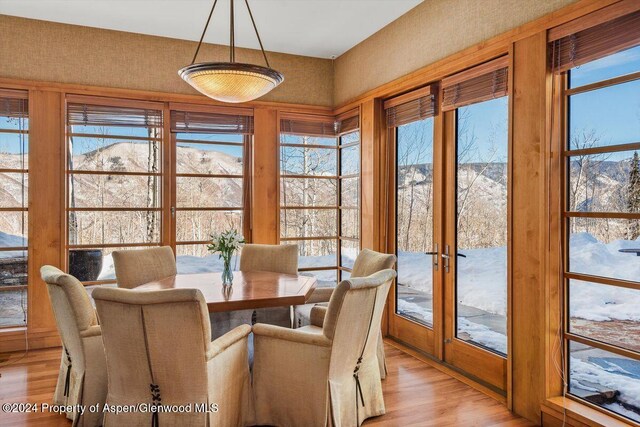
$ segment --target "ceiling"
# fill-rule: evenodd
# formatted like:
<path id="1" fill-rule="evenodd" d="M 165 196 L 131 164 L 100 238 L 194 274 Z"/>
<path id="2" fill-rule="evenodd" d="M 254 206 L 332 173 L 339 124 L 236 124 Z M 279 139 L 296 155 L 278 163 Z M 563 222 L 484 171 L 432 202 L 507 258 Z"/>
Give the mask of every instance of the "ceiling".
<path id="1" fill-rule="evenodd" d="M 423 0 L 250 0 L 250 5 L 266 50 L 301 55 L 325 58 L 337 57 L 419 4 Z M 197 41 L 200 36 L 212 4 L 212 0 L 0 0 L 0 14 L 108 29 Z M 219 0 L 204 41 L 211 43 L 229 44 L 229 0 Z M 244 1 L 235 0 L 236 46 L 252 48 L 259 48 Z"/>

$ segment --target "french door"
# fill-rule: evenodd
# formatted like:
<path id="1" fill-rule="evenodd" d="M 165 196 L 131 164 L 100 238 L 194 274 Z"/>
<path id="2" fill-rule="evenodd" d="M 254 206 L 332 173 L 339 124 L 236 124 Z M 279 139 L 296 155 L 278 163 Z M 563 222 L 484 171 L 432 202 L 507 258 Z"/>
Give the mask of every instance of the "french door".
<path id="1" fill-rule="evenodd" d="M 506 390 L 507 322 L 509 262 L 508 250 L 509 224 L 509 206 L 508 97 L 502 97 L 461 107 L 445 113 L 446 171 L 445 241 L 442 251 L 444 282 L 444 361 L 500 390 Z"/>
<path id="2" fill-rule="evenodd" d="M 389 169 L 394 172 L 389 179 L 389 250 L 397 254 L 397 280 L 390 297 L 389 312 L 389 335 L 424 352 L 498 391 L 506 392 L 507 387 L 509 251 L 510 206 L 509 201 L 509 100 L 507 90 L 508 72 L 505 59 L 487 64 L 467 75 L 442 82 L 442 112 L 436 113 L 435 107 L 428 112 L 423 109 L 412 115 L 401 115 L 410 107 L 406 99 L 400 108 L 392 100 L 385 103 L 389 134 Z M 455 88 L 454 96 L 446 91 Z"/>
<path id="3" fill-rule="evenodd" d="M 395 166 L 395 175 L 390 178 L 390 235 L 396 237 L 389 242 L 397 257 L 397 278 L 390 303 L 389 334 L 404 342 L 438 358 L 442 358 L 443 274 L 440 252 L 443 240 L 442 236 L 443 154 L 442 139 L 434 136 L 441 134 L 435 130 L 441 126 L 441 117 L 430 117 L 400 125 L 392 129 L 390 135 L 392 149 L 389 154 L 390 160 Z"/>

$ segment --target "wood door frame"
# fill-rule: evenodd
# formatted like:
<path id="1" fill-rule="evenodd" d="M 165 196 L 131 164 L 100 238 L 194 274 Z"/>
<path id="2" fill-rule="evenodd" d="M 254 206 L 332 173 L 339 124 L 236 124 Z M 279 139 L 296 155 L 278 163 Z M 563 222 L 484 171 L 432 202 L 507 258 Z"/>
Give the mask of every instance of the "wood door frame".
<path id="1" fill-rule="evenodd" d="M 390 290 L 387 304 L 388 310 L 388 333 L 394 338 L 430 355 L 439 360 L 443 360 L 443 319 L 444 315 L 442 302 L 443 294 L 442 266 L 437 271 L 433 271 L 432 294 L 432 311 L 433 323 L 431 327 L 397 314 L 396 309 L 397 305 L 396 280 Z M 442 133 L 443 125 L 442 114 L 436 114 L 433 118 L 433 187 L 432 191 L 433 221 L 433 244 L 438 246 L 439 250 L 436 256 L 440 258 L 440 252 L 443 245 L 443 197 L 444 179 L 443 168 L 444 151 Z M 386 252 L 396 254 L 397 222 L 397 209 L 396 205 L 397 193 L 397 128 L 387 128 L 386 149 L 388 162 L 387 169 L 389 174 L 387 182 L 387 229 Z M 439 266 L 443 265 L 438 258 Z"/>

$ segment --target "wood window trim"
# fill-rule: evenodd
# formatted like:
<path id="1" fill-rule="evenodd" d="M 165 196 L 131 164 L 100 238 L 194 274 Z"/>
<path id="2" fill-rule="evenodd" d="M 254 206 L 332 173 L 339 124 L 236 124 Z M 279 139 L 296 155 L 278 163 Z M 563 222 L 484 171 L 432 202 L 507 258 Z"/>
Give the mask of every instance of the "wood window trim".
<path id="1" fill-rule="evenodd" d="M 160 102 L 148 101 L 133 99 L 88 95 L 81 95 L 70 93 L 65 96 L 66 103 L 81 104 L 95 105 L 109 107 L 117 107 L 143 109 L 156 110 L 163 111 L 164 103 Z"/>
<path id="2" fill-rule="evenodd" d="M 204 105 L 180 102 L 169 102 L 168 104 L 169 110 L 174 111 L 193 112 L 217 114 L 231 115 L 248 116 L 253 117 L 253 108 L 248 108 L 228 106 Z"/>
<path id="3" fill-rule="evenodd" d="M 510 95 L 511 77 L 511 55 L 507 54 L 442 79 L 441 85 L 442 91 L 441 108 L 443 112 L 454 110 L 469 105 L 479 103 Z"/>
<path id="4" fill-rule="evenodd" d="M 632 2 L 624 2 L 620 4 L 628 4 L 628 6 L 609 7 L 582 17 L 572 24 L 558 27 L 549 31 L 548 37 L 551 53 L 551 64 L 554 72 L 562 72 L 638 45 L 640 38 L 640 11 L 628 7 L 633 6 Z M 637 8 L 637 1 L 634 6 Z"/>
<path id="5" fill-rule="evenodd" d="M 541 405 L 541 409 L 544 419 L 544 414 L 551 416 L 562 423 L 566 415 L 567 421 L 567 425 L 585 425 L 591 427 L 621 427 L 640 426 L 639 424 L 629 419 L 620 417 L 613 413 L 608 411 L 604 412 L 600 409 L 597 409 L 587 402 L 577 400 L 568 394 L 566 397 L 559 396 L 547 398 Z"/>
<path id="6" fill-rule="evenodd" d="M 616 3 L 577 18 L 552 28 L 548 32 L 548 41 L 551 42 L 592 27 L 628 14 L 638 10 L 637 2 L 633 0 L 623 0 Z"/>

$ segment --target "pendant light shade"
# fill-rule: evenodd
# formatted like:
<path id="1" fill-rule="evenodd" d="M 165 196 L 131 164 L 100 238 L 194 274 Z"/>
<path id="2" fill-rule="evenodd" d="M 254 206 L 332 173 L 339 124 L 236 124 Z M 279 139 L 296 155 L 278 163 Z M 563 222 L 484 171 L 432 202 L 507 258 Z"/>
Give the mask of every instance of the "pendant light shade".
<path id="1" fill-rule="evenodd" d="M 218 0 L 214 0 L 213 5 L 191 64 L 179 70 L 180 77 L 201 93 L 213 99 L 224 102 L 233 103 L 247 102 L 258 98 L 266 94 L 279 85 L 284 79 L 283 75 L 270 67 L 248 1 L 244 0 L 266 63 L 266 67 L 252 64 L 235 63 L 234 12 L 234 0 L 230 0 L 230 62 L 209 62 L 195 63 L 201 45 Z"/>
<path id="2" fill-rule="evenodd" d="M 194 88 L 203 94 L 218 101 L 230 103 L 240 103 L 250 101 L 263 96 L 280 84 L 284 79 L 282 74 L 270 68 L 251 64 L 210 62 L 194 64 L 183 68 L 179 71 L 180 76 Z"/>

